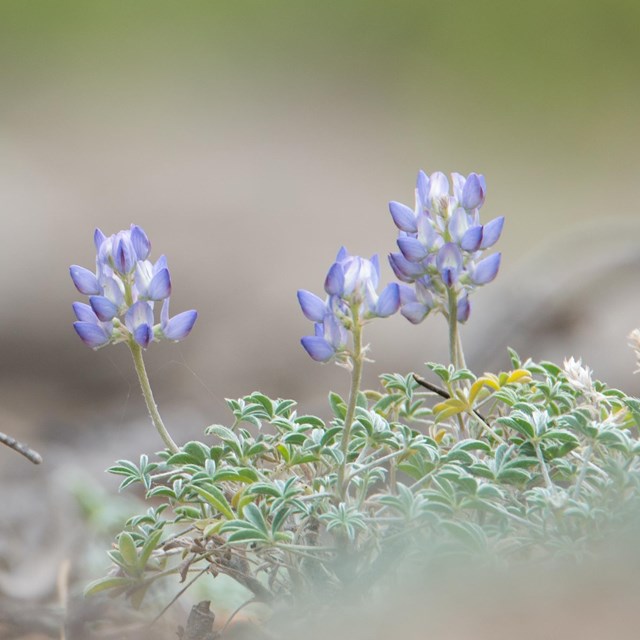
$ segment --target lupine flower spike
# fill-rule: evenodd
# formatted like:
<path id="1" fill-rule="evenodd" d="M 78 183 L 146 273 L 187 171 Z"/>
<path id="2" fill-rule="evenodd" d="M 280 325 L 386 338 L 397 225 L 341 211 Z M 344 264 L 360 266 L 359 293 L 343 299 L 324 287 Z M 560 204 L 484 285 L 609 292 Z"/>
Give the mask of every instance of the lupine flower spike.
<path id="1" fill-rule="evenodd" d="M 85 344 L 94 349 L 121 342 L 126 343 L 131 351 L 146 403 L 153 422 L 166 445 L 173 453 L 177 452 L 178 448 L 164 426 L 155 403 L 142 357 L 142 350 L 147 348 L 151 342 L 163 339 L 181 341 L 191 332 L 197 318 L 197 312 L 193 309 L 169 318 L 169 302 L 172 286 L 166 258 L 161 255 L 155 263 L 148 260 L 152 246 L 145 232 L 138 225 L 131 225 L 130 230 L 123 230 L 108 237 L 98 228 L 93 235 L 97 255 L 95 273 L 78 265 L 70 266 L 70 275 L 79 292 L 89 297 L 87 303 L 73 302 L 73 310 L 77 319 L 74 323 L 74 329 Z M 162 301 L 159 324 L 155 320 L 155 305 Z"/>
<path id="2" fill-rule="evenodd" d="M 314 323 L 314 336 L 304 336 L 300 342 L 311 358 L 322 363 L 333 360 L 351 370 L 351 389 L 345 417 L 340 446 L 343 456 L 336 479 L 338 493 L 344 500 L 349 484 L 345 474 L 350 431 L 354 419 L 357 397 L 360 388 L 365 349 L 362 342 L 362 329 L 365 323 L 374 318 L 388 317 L 398 310 L 401 302 L 399 286 L 395 283 L 389 284 L 378 294 L 377 290 L 380 278 L 380 267 L 377 255 L 367 259 L 357 256 L 351 256 L 343 246 L 327 274 L 324 285 L 327 296 L 325 300 L 306 290 L 299 290 L 297 295 L 303 314 Z M 353 337 L 349 346 L 349 333 Z"/>
<path id="3" fill-rule="evenodd" d="M 389 209 L 393 220 L 399 231 L 397 242 L 399 251 L 389 254 L 390 265 L 400 282 L 401 314 L 413 323 L 420 323 L 431 311 L 439 311 L 447 317 L 451 330 L 450 335 L 452 362 L 459 365 L 463 364 L 463 357 L 458 342 L 456 325 L 467 321 L 471 312 L 469 297 L 476 288 L 492 281 L 497 275 L 501 258 L 500 252 L 483 258 L 483 252 L 497 243 L 502 231 L 505 217 L 498 217 L 483 225 L 479 213 L 485 199 L 486 183 L 482 175 L 472 173 L 465 177 L 453 172 L 451 183 L 443 173 L 435 172 L 430 177 L 420 170 L 416 184 L 414 209 L 398 202 L 389 202 Z"/>
<path id="4" fill-rule="evenodd" d="M 120 342 L 134 342 L 146 349 L 152 341 L 163 339 L 178 341 L 184 339 L 191 331 L 197 318 L 196 310 L 186 311 L 172 318 L 168 317 L 169 300 L 171 293 L 171 280 L 166 258 L 162 255 L 154 264 L 148 260 L 151 246 L 146 234 L 138 225 L 131 225 L 131 229 L 122 231 L 108 237 L 98 228 L 93 236 L 97 252 L 95 273 L 83 267 L 75 265 L 70 267 L 70 275 L 79 292 L 89 297 L 89 304 L 74 302 L 73 309 L 77 319 L 74 328 L 84 343 L 95 349 Z M 154 302 L 162 302 L 161 323 L 156 323 L 154 317 Z"/>

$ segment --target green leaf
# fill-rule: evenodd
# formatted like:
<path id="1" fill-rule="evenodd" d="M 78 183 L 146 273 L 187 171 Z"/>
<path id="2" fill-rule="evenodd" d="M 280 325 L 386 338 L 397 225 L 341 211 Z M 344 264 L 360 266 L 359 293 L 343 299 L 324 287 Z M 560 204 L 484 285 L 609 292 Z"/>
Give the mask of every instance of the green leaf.
<path id="1" fill-rule="evenodd" d="M 212 485 L 207 485 L 206 489 L 200 486 L 192 486 L 193 490 L 228 519 L 233 519 L 235 515 L 229 503 L 221 490 Z"/>
<path id="2" fill-rule="evenodd" d="M 157 547 L 160 540 L 162 536 L 162 531 L 158 530 L 151 534 L 148 538 L 143 545 L 138 561 L 140 567 L 144 569 L 152 553 Z"/>
<path id="3" fill-rule="evenodd" d="M 298 425 L 303 425 L 323 429 L 325 428 L 325 424 L 323 420 L 318 417 L 311 415 L 303 415 L 295 418 L 294 423 Z"/>
<path id="4" fill-rule="evenodd" d="M 122 532 L 118 538 L 118 549 L 126 566 L 131 567 L 136 567 L 137 565 L 138 556 L 136 546 L 132 536 L 127 532 Z"/>
<path id="5" fill-rule="evenodd" d="M 258 506 L 252 503 L 248 503 L 243 510 L 243 517 L 257 529 L 263 532 L 268 536 L 269 528 L 262 512 Z"/>
<path id="6" fill-rule="evenodd" d="M 90 582 L 84 589 L 84 596 L 91 596 L 103 591 L 111 589 L 125 590 L 136 582 L 129 577 L 119 576 L 108 576 Z"/>
<path id="7" fill-rule="evenodd" d="M 329 395 L 329 403 L 332 409 L 334 414 L 340 419 L 344 420 L 346 413 L 346 409 L 347 407 L 345 401 L 337 394 L 332 391 Z"/>

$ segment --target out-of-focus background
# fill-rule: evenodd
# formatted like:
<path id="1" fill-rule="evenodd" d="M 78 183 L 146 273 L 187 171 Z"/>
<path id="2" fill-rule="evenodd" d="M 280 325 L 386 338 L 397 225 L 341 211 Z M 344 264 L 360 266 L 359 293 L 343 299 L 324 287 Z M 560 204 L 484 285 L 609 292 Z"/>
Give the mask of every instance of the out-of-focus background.
<path id="1" fill-rule="evenodd" d="M 3 488 L 17 477 L 49 488 L 73 468 L 97 478 L 113 459 L 160 448 L 147 419 L 127 351 L 122 345 L 93 353 L 73 333 L 71 303 L 79 298 L 67 273 L 70 263 L 93 266 L 92 232 L 97 225 L 109 234 L 136 222 L 150 235 L 154 255 L 167 254 L 173 280 L 172 312 L 196 307 L 201 314 L 192 335 L 183 344 L 152 344 L 146 360 L 160 406 L 178 441 L 200 436 L 203 426 L 226 418 L 224 399 L 260 389 L 269 395 L 298 398 L 306 411 L 319 410 L 330 387 L 344 393 L 348 379 L 342 370 L 312 363 L 298 342 L 311 328 L 295 302 L 298 287 L 321 293 L 324 276 L 340 245 L 364 255 L 394 251 L 396 231 L 386 208 L 390 199 L 412 203 L 417 169 L 484 173 L 489 186 L 482 217 L 507 216 L 500 247 L 504 258 L 498 280 L 475 295 L 472 317 L 463 334 L 470 366 L 479 372 L 507 365 L 506 345 L 537 359 L 581 355 L 597 376 L 634 393 L 640 383 L 625 335 L 640 323 L 640 4 L 634 0 L 492 1 L 364 0 L 211 2 L 207 1 L 59 2 L 3 0 L 0 9 L 0 430 L 28 440 L 41 450 L 46 463 L 37 469 L 0 447 Z M 372 344 L 369 384 L 383 371 L 424 371 L 424 361 L 447 359 L 444 321 L 435 317 L 416 327 L 397 317 L 371 325 L 368 337 Z M 3 499 L 28 521 L 41 500 L 17 489 Z M 14 558 L 1 587 L 18 593 L 18 573 L 29 591 L 35 577 Z"/>

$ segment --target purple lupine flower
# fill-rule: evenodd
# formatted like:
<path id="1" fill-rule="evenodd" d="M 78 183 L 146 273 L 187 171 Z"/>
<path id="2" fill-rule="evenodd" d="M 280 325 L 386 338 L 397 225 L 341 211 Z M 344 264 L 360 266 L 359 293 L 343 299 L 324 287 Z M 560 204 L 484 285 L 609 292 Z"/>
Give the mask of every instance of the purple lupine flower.
<path id="1" fill-rule="evenodd" d="M 306 336 L 301 339 L 302 346 L 313 359 L 320 362 L 327 362 L 335 357 L 345 357 L 348 334 L 355 327 L 375 317 L 388 317 L 400 308 L 400 289 L 396 282 L 389 284 L 378 294 L 377 290 L 380 278 L 380 266 L 377 254 L 370 259 L 350 255 L 343 246 L 338 253 L 325 278 L 324 288 L 328 296 L 325 300 L 306 290 L 298 290 L 297 297 L 302 311 L 306 318 L 314 322 L 314 336 Z"/>
<path id="2" fill-rule="evenodd" d="M 160 301 L 169 297 L 171 293 L 171 280 L 165 257 L 161 256 L 156 263 L 152 265 L 148 260 L 138 260 L 135 270 L 135 282 L 139 297 L 143 299 L 155 301 Z"/>
<path id="3" fill-rule="evenodd" d="M 338 319 L 333 314 L 327 313 L 321 323 L 315 323 L 314 328 L 314 336 L 306 336 L 301 339 L 301 343 L 312 359 L 321 362 L 327 362 L 346 348 L 348 338 L 346 329 Z"/>
<path id="4" fill-rule="evenodd" d="M 74 324 L 76 331 L 84 342 L 95 349 L 110 343 L 125 342 L 147 348 L 152 341 L 161 339 L 180 340 L 189 334 L 197 318 L 197 313 L 194 309 L 169 318 L 168 303 L 171 292 L 171 279 L 166 259 L 163 255 L 154 264 L 148 260 L 151 249 L 151 244 L 144 230 L 136 224 L 127 229 L 107 237 L 99 228 L 94 231 L 94 244 L 96 248 L 96 273 L 74 264 L 70 269 L 71 277 L 77 289 L 89 297 L 89 304 L 74 303 L 73 309 L 78 320 Z M 154 301 L 164 301 L 160 322 L 156 323 L 154 317 Z"/>
<path id="5" fill-rule="evenodd" d="M 90 306 L 76 301 L 72 306 L 77 319 L 73 326 L 78 335 L 85 344 L 93 349 L 97 349 L 108 344 L 111 340 L 113 329 L 112 323 L 101 322 Z"/>
<path id="6" fill-rule="evenodd" d="M 435 303 L 433 294 L 431 290 L 429 278 L 426 276 L 415 282 L 415 288 L 412 288 L 405 284 L 400 285 L 401 314 L 413 324 L 417 324 L 423 321 L 433 308 Z"/>
<path id="7" fill-rule="evenodd" d="M 137 343 L 145 349 L 152 340 L 154 336 L 153 326 L 154 322 L 153 310 L 150 303 L 142 300 L 137 300 L 127 311 L 125 315 L 125 324 L 128 329 Z"/>
<path id="8" fill-rule="evenodd" d="M 450 182 L 442 172 L 436 172 L 429 176 L 420 170 L 416 182 L 415 196 L 416 202 L 415 211 L 399 202 L 390 202 L 389 207 L 394 223 L 399 230 L 397 244 L 400 251 L 389 254 L 389 262 L 396 276 L 401 282 L 415 285 L 415 292 L 409 295 L 410 288 L 400 285 L 401 313 L 413 323 L 420 322 L 432 309 L 448 314 L 447 288 L 457 296 L 459 322 L 465 322 L 470 313 L 469 295 L 475 288 L 491 281 L 496 277 L 500 262 L 500 255 L 496 254 L 483 259 L 481 254 L 498 242 L 504 223 L 504 217 L 498 217 L 482 226 L 479 211 L 485 202 L 486 182 L 482 174 L 470 173 L 468 177 L 454 172 L 451 177 L 452 194 L 450 190 Z M 427 288 L 430 295 L 424 295 Z"/>
<path id="9" fill-rule="evenodd" d="M 179 341 L 185 338 L 191 331 L 197 319 L 197 311 L 193 310 L 182 312 L 170 318 L 169 315 L 169 298 L 166 298 L 163 304 L 161 312 L 161 319 L 160 332 L 163 337 L 173 341 Z"/>

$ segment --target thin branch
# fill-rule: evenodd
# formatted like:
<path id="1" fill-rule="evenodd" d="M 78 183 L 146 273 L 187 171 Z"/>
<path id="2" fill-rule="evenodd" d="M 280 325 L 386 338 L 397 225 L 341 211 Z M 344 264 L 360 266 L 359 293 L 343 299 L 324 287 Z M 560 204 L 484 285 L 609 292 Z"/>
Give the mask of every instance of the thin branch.
<path id="1" fill-rule="evenodd" d="M 174 597 L 161 611 L 151 622 L 148 627 L 151 627 L 157 623 L 160 619 L 177 600 L 184 594 L 186 590 L 190 587 L 203 575 L 210 570 L 209 565 L 196 574 Z"/>
<path id="2" fill-rule="evenodd" d="M 34 464 L 41 464 L 43 460 L 40 454 L 25 444 L 4 433 L 0 432 L 0 443 L 5 445 L 22 455 Z"/>
<path id="3" fill-rule="evenodd" d="M 257 598 L 251 598 L 240 605 L 234 610 L 225 623 L 218 634 L 222 637 L 229 625 L 237 614 L 244 608 L 249 605 L 257 601 Z"/>
<path id="4" fill-rule="evenodd" d="M 412 374 L 415 381 L 421 386 L 431 391 L 436 394 L 445 399 L 450 399 L 451 395 L 446 390 L 439 387 L 429 382 L 423 378 L 414 373 Z M 487 425 L 489 425 L 488 420 L 480 413 L 474 409 L 472 409 L 474 415 Z"/>

